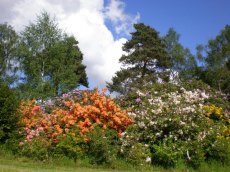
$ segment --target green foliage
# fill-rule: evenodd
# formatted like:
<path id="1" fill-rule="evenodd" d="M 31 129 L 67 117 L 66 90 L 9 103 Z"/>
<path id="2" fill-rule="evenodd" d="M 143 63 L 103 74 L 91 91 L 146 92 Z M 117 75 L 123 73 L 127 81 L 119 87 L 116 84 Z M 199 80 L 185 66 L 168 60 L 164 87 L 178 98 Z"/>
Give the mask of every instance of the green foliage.
<path id="1" fill-rule="evenodd" d="M 177 166 L 176 165 L 176 163 L 178 159 L 178 153 L 172 145 L 169 145 L 169 146 L 165 144 L 160 144 L 158 145 L 153 145 L 152 148 L 152 163 L 153 165 L 162 166 L 165 168 L 169 168 Z"/>
<path id="2" fill-rule="evenodd" d="M 223 139 L 217 139 L 213 142 L 211 144 L 211 141 L 208 148 L 207 146 L 207 160 L 212 161 L 214 161 L 212 160 L 220 162 L 224 165 L 229 165 L 230 159 L 230 139 L 225 139 L 221 138 Z"/>
<path id="3" fill-rule="evenodd" d="M 110 91 L 116 91 L 120 93 L 125 94 L 130 91 L 134 87 L 139 87 L 147 83 L 153 83 L 157 81 L 160 77 L 163 80 L 168 80 L 168 72 L 165 70 L 170 67 L 170 58 L 165 50 L 165 46 L 157 31 L 154 29 L 141 23 L 138 24 L 134 24 L 135 32 L 131 33 L 132 38 L 124 44 L 123 49 L 129 55 L 124 55 L 118 60 L 122 65 L 126 67 L 120 71 L 119 70 L 113 78 L 112 77 L 112 82 L 107 85 Z"/>
<path id="4" fill-rule="evenodd" d="M 9 25 L 5 23 L 6 24 L 0 24 L 0 79 L 4 80 L 8 85 L 9 85 L 16 81 L 17 78 L 15 74 L 17 70 L 18 66 L 15 66 L 15 65 L 18 61 L 16 54 L 18 44 L 18 40 L 19 38 L 17 34 L 13 28 Z"/>
<path id="5" fill-rule="evenodd" d="M 59 137 L 60 142 L 57 144 L 53 151 L 54 155 L 52 156 L 56 156 L 59 155 L 63 156 L 63 155 L 69 158 L 74 160 L 75 163 L 78 160 L 76 159 L 82 158 L 85 152 L 84 147 L 84 142 L 83 138 L 77 137 L 70 134 L 67 134 L 67 135 L 63 137 Z"/>
<path id="6" fill-rule="evenodd" d="M 185 161 L 186 165 L 193 168 L 194 169 L 198 169 L 201 165 L 201 164 L 205 162 L 205 151 L 203 146 L 203 142 L 197 141 L 198 140 L 194 140 L 187 143 L 183 143 L 182 145 L 184 146 L 183 149 L 183 160 Z"/>
<path id="7" fill-rule="evenodd" d="M 137 164 L 142 164 L 150 163 L 151 161 L 151 155 L 150 150 L 148 146 L 142 143 L 134 142 L 132 146 L 129 145 L 129 146 L 126 145 L 125 147 L 123 144 L 122 150 L 122 154 L 126 160 L 132 164 L 136 165 Z"/>
<path id="8" fill-rule="evenodd" d="M 68 92 L 68 91 L 73 89 L 80 85 L 88 86 L 88 83 L 86 74 L 85 69 L 87 67 L 82 64 L 83 56 L 77 45 L 78 43 L 75 39 L 75 38 L 71 36 L 72 37 L 66 37 L 61 41 L 55 44 L 47 50 L 47 53 L 49 57 L 49 66 L 47 66 L 47 77 L 49 77 L 52 84 L 54 88 L 54 95 L 56 95 Z"/>
<path id="9" fill-rule="evenodd" d="M 190 79 L 194 78 L 195 73 L 194 73 L 197 66 L 195 58 L 191 53 L 189 49 L 183 47 L 179 42 L 180 35 L 172 28 L 171 27 L 168 31 L 168 32 L 163 38 L 164 41 L 166 46 L 166 50 L 170 57 L 172 66 L 171 69 L 171 74 L 173 78 L 174 81 L 178 81 L 180 79 Z"/>
<path id="10" fill-rule="evenodd" d="M 24 144 L 20 150 L 19 154 L 23 156 L 30 157 L 31 159 L 43 161 L 44 160 L 48 160 L 50 158 L 49 155 L 49 148 L 51 147 L 51 143 L 44 139 L 39 137 L 35 139 L 34 139 L 30 142 L 28 142 L 24 143 Z"/>
<path id="11" fill-rule="evenodd" d="M 88 133 L 88 137 L 91 139 L 88 141 L 88 145 L 87 156 L 91 159 L 91 163 L 96 164 L 110 164 L 116 157 L 118 153 L 119 149 L 119 140 L 117 134 L 114 130 L 110 129 L 102 130 L 101 128 L 97 127 L 96 128 Z"/>
<path id="12" fill-rule="evenodd" d="M 26 27 L 22 34 L 20 46 L 21 67 L 25 75 L 24 81 L 19 87 L 22 97 L 27 98 L 43 99 L 61 94 L 66 92 L 82 84 L 88 87 L 87 77 L 85 71 L 86 67 L 82 64 L 83 56 L 78 47 L 77 44 L 78 43 L 74 37 L 70 37 L 63 33 L 58 27 L 57 22 L 53 19 L 44 11 L 40 16 L 37 17 L 37 21 L 33 23 Z"/>
<path id="13" fill-rule="evenodd" d="M 210 39 L 205 49 L 204 49 L 207 55 L 207 56 L 202 58 L 204 63 L 205 63 L 204 69 L 200 72 L 200 78 L 214 88 L 215 88 L 221 92 L 228 94 L 230 94 L 230 70 L 229 66 L 230 60 L 230 26 L 226 25 L 224 29 L 221 31 L 219 35 L 217 35 L 215 39 Z"/>
<path id="14" fill-rule="evenodd" d="M 19 102 L 14 91 L 9 88 L 6 84 L 1 81 L 0 82 L 0 141 L 1 143 L 4 142 L 8 139 L 18 130 L 19 126 L 19 117 L 17 113 L 17 109 L 19 104 Z"/>

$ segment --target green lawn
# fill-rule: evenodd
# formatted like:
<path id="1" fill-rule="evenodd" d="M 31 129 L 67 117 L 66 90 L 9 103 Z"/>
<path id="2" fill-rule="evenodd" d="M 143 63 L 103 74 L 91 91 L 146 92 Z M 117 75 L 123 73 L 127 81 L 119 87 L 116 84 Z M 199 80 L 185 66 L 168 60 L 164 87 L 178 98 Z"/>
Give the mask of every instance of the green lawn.
<path id="1" fill-rule="evenodd" d="M 0 172 L 97 172 L 101 171 L 102 172 L 107 172 L 116 171 L 114 170 L 98 169 L 78 167 L 69 167 L 56 165 L 56 166 L 53 164 L 45 164 L 28 162 L 24 162 L 11 160 L 0 159 Z M 119 171 L 122 172 L 128 172 L 126 171 Z"/>
<path id="2" fill-rule="evenodd" d="M 82 166 L 78 164 L 74 164 L 71 160 L 71 162 L 67 162 L 66 160 L 61 161 L 57 161 L 48 163 L 49 162 L 43 162 L 45 163 L 38 161 L 39 162 L 32 161 L 26 158 L 18 158 L 6 157 L 0 156 L 0 172 L 117 172 L 132 172 L 143 171 L 141 170 L 137 170 L 130 168 L 132 167 L 127 167 L 128 170 L 120 170 L 120 168 L 126 168 L 124 167 L 117 167 L 117 169 L 111 169 L 103 167 L 93 167 L 95 166 L 87 167 L 80 167 Z M 121 165 L 124 166 L 124 165 L 125 164 Z"/>
<path id="3" fill-rule="evenodd" d="M 0 172 L 193 172 L 194 170 L 183 167 L 172 169 L 165 170 L 165 169 L 154 167 L 156 168 L 148 168 L 150 169 L 142 168 L 136 169 L 130 166 L 125 166 L 125 164 L 115 164 L 114 169 L 110 169 L 105 167 L 101 167 L 87 166 L 79 164 L 80 163 L 76 164 L 69 160 L 61 160 L 47 163 L 49 162 L 32 161 L 27 158 L 15 158 L 11 156 L 6 156 L 0 155 Z M 202 172 L 229 172 L 230 170 L 230 166 L 226 167 L 227 166 L 224 167 L 218 164 L 205 164 L 197 171 Z"/>

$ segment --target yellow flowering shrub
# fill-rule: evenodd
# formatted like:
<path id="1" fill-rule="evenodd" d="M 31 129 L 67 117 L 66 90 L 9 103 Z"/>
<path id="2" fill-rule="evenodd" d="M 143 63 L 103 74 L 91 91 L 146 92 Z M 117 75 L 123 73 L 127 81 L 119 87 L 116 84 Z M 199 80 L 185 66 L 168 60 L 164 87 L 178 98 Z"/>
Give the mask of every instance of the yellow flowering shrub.
<path id="1" fill-rule="evenodd" d="M 204 111 L 204 115 L 210 119 L 213 120 L 217 120 L 222 121 L 224 125 L 223 130 L 223 132 L 218 135 L 219 138 L 223 138 L 227 139 L 230 138 L 230 119 L 229 119 L 227 114 L 223 109 L 223 108 L 215 106 L 214 104 L 209 104 L 211 105 L 207 105 L 203 106 Z"/>
<path id="2" fill-rule="evenodd" d="M 203 108 L 205 112 L 205 116 L 209 117 L 207 118 L 216 119 L 222 119 L 225 115 L 225 114 L 222 108 L 220 107 L 214 106 L 216 105 L 210 104 L 212 105 L 207 105 L 203 106 Z"/>

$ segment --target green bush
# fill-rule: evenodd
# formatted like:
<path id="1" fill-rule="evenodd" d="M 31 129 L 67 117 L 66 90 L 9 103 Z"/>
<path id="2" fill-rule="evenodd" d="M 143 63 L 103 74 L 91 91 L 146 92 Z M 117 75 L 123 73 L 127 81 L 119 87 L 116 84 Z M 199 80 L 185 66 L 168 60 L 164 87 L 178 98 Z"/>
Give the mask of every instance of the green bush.
<path id="1" fill-rule="evenodd" d="M 100 164 L 98 165 L 105 164 L 110 164 L 116 157 L 118 153 L 119 149 L 120 142 L 116 132 L 114 131 L 116 130 L 108 129 L 104 130 L 98 127 L 95 128 L 95 129 L 89 132 L 87 136 L 91 139 L 88 141 L 87 156 L 91 159 L 91 163 L 94 164 Z"/>
<path id="2" fill-rule="evenodd" d="M 202 144 L 202 142 L 196 141 L 191 141 L 193 142 L 185 143 L 184 145 L 184 149 L 183 154 L 185 162 L 186 165 L 193 168 L 194 169 L 198 169 L 205 160 L 205 155 L 204 150 Z"/>
<path id="3" fill-rule="evenodd" d="M 19 117 L 17 114 L 17 110 L 19 103 L 19 102 L 14 91 L 7 86 L 7 85 L 0 81 L 0 143 L 5 143 L 5 141 L 11 137 L 13 137 L 12 136 L 18 128 Z"/>
<path id="4" fill-rule="evenodd" d="M 74 136 L 70 134 L 65 135 L 67 136 L 59 137 L 60 142 L 53 148 L 52 154 L 54 154 L 51 156 L 59 156 L 57 155 L 65 156 L 69 158 L 74 160 L 74 162 L 75 162 L 85 154 L 84 147 L 85 143 L 83 139 L 84 138 Z"/>
<path id="5" fill-rule="evenodd" d="M 162 143 L 164 144 L 156 145 L 152 145 L 152 164 L 154 165 L 161 166 L 165 168 L 170 168 L 175 167 L 180 156 L 179 152 L 175 150 L 175 149 L 171 144 L 169 145 Z"/>
<path id="6" fill-rule="evenodd" d="M 127 128 L 125 133 L 123 133 L 121 140 L 122 140 L 121 151 L 121 156 L 128 162 L 134 165 L 141 164 L 149 164 L 151 161 L 151 154 L 149 145 L 147 144 L 142 143 L 137 140 L 137 138 L 140 138 L 137 136 L 138 132 L 138 128 L 134 125 L 132 125 Z"/>
<path id="7" fill-rule="evenodd" d="M 44 160 L 48 160 L 50 158 L 49 155 L 49 150 L 51 146 L 51 143 L 43 138 L 38 137 L 32 140 L 33 141 L 22 143 L 24 144 L 21 148 L 20 155 L 28 157 L 32 159 L 44 161 Z"/>
<path id="8" fill-rule="evenodd" d="M 210 143 L 209 147 L 207 149 L 207 153 L 206 155 L 208 160 L 211 161 L 216 161 L 220 162 L 224 165 L 229 165 L 230 163 L 230 139 L 220 138 L 222 139 L 216 139 L 214 142 Z"/>
<path id="9" fill-rule="evenodd" d="M 132 164 L 136 165 L 139 164 L 143 164 L 141 165 L 148 163 L 152 162 L 151 161 L 151 155 L 150 150 L 148 146 L 141 143 L 136 143 L 130 147 L 128 148 L 130 149 L 125 148 L 127 149 L 123 150 L 123 154 L 124 154 L 126 160 Z"/>

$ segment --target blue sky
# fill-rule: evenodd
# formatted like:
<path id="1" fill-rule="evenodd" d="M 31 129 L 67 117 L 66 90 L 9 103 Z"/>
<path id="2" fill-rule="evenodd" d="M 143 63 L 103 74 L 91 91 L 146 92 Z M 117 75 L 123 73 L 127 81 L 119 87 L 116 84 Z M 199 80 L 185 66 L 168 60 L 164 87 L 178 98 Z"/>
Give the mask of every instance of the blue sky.
<path id="1" fill-rule="evenodd" d="M 83 63 L 87 66 L 86 71 L 90 84 L 90 88 L 97 87 L 102 88 L 106 86 L 106 82 L 110 82 L 116 71 L 120 70 L 119 58 L 125 53 L 121 50 L 123 45 L 130 37 L 129 33 L 134 30 L 132 25 L 137 22 L 142 22 L 154 28 L 159 31 L 161 36 L 165 35 L 171 26 L 181 35 L 180 41 L 183 46 L 190 49 L 193 54 L 196 53 L 195 49 L 198 44 L 206 44 L 210 38 L 215 38 L 224 27 L 225 25 L 230 24 L 230 0 L 16 0 L 0 0 L 0 23 L 7 22 L 20 32 L 31 22 L 35 21 L 37 16 L 43 10 L 47 11 L 51 16 L 55 16 L 60 28 L 67 33 L 75 36 L 79 43 L 79 47 L 83 54 Z"/>
<path id="2" fill-rule="evenodd" d="M 230 24 L 230 0 L 124 0 L 125 4 L 125 12 L 132 14 L 140 13 L 140 21 L 154 28 L 160 32 L 160 35 L 165 35 L 170 27 L 172 27 L 181 35 L 180 40 L 181 43 L 192 51 L 192 53 L 195 53 L 195 48 L 197 44 L 206 44 L 209 39 L 215 37 L 225 25 Z"/>

